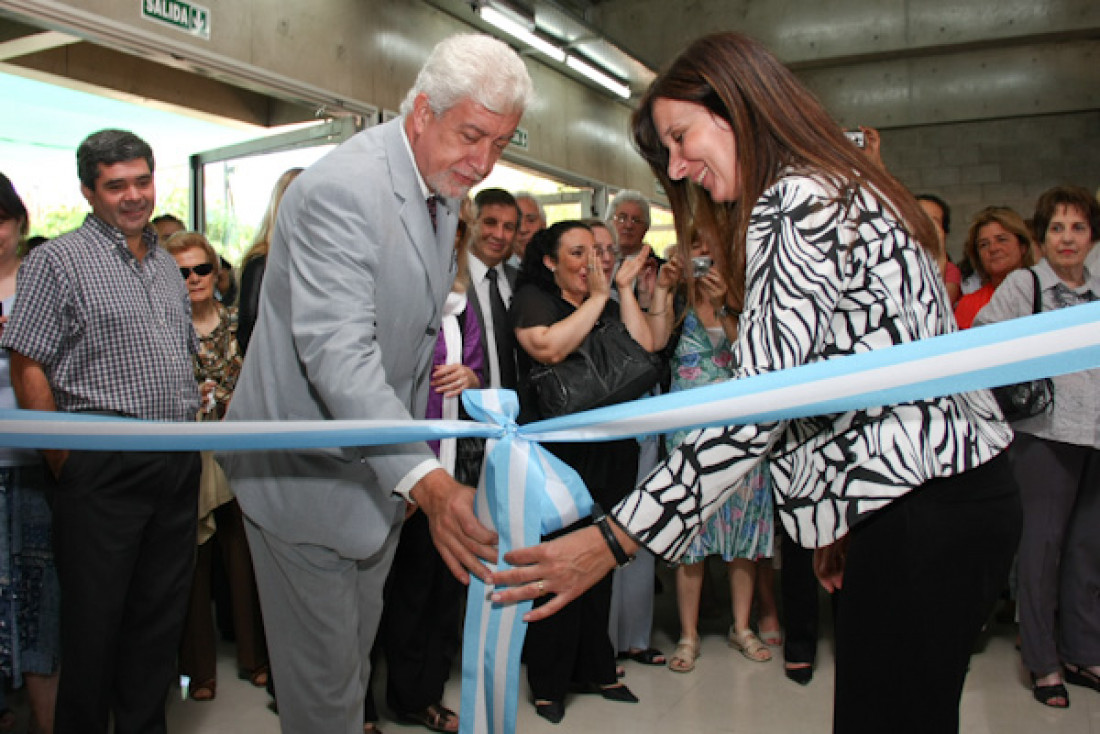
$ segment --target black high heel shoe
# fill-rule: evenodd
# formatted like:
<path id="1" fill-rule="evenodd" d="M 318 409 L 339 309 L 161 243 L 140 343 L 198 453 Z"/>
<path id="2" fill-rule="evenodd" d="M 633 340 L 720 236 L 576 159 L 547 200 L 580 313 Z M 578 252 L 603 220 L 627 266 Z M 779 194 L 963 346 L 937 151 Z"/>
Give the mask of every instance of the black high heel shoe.
<path id="1" fill-rule="evenodd" d="M 604 699 L 611 701 L 629 703 L 636 703 L 640 701 L 630 690 L 625 684 L 616 684 L 606 687 L 600 687 L 599 692 Z"/>
<path id="2" fill-rule="evenodd" d="M 804 686 L 809 684 L 813 677 L 813 664 L 800 665 L 800 667 L 788 667 L 792 664 L 789 663 L 784 665 L 784 672 L 787 678 L 796 683 Z"/>
<path id="3" fill-rule="evenodd" d="M 543 718 L 553 724 L 558 724 L 563 720 L 565 711 L 563 701 L 548 700 L 550 701 L 536 701 L 535 704 L 536 713 Z"/>
<path id="4" fill-rule="evenodd" d="M 625 684 L 620 683 L 604 686 L 594 683 L 580 684 L 574 683 L 569 688 L 574 692 L 580 694 L 599 694 L 605 699 L 611 701 L 629 703 L 637 703 L 639 700 L 630 690 Z"/>

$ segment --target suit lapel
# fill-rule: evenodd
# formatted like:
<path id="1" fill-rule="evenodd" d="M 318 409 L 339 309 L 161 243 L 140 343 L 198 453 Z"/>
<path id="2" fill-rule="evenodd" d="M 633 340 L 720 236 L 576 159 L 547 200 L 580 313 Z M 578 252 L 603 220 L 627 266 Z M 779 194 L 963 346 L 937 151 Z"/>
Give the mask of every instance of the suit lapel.
<path id="1" fill-rule="evenodd" d="M 455 216 L 443 201 L 439 207 L 437 214 L 437 231 L 433 231 L 427 205 L 420 188 L 413 162 L 401 137 L 402 117 L 386 124 L 384 138 L 392 185 L 396 196 L 401 203 L 399 214 L 413 248 L 425 269 L 433 297 L 433 305 L 437 312 L 450 283 L 443 283 L 450 266 L 441 256 L 440 237 L 454 230 Z"/>

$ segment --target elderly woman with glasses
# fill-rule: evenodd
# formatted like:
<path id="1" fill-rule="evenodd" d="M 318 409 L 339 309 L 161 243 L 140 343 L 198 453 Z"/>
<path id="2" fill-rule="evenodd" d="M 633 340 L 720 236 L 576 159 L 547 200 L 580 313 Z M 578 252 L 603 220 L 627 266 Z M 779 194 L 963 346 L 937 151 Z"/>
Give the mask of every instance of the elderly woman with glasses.
<path id="1" fill-rule="evenodd" d="M 1040 703 L 1056 708 L 1069 707 L 1065 681 L 1100 691 L 1100 599 L 1095 591 L 1100 585 L 1100 546 L 1097 529 L 1100 524 L 1100 370 L 1094 369 L 1054 377 L 1054 401 L 1050 411 L 1016 421 L 1013 465 L 1024 506 L 1023 529 L 1017 564 L 1022 660 L 1032 676 L 1033 695 Z M 1036 294 L 1043 312 L 1100 300 L 1100 280 L 1086 261 L 1100 233 L 1100 206 L 1090 192 L 1080 187 L 1059 186 L 1040 196 L 1033 220 L 1044 258 L 1031 269 L 1009 274 L 974 320 L 975 326 L 1031 315 Z"/>
<path id="2" fill-rule="evenodd" d="M 240 508 L 229 489 L 223 473 L 211 455 L 204 455 L 199 505 L 199 542 L 189 608 L 180 650 L 180 673 L 190 678 L 188 694 L 195 701 L 210 701 L 216 696 L 216 651 L 211 609 L 211 567 L 216 537 L 229 580 L 240 675 L 255 685 L 263 688 L 268 682 L 268 660 L 255 581 Z M 186 284 L 191 304 L 193 325 L 199 340 L 199 351 L 195 358 L 195 373 L 204 397 L 200 420 L 220 420 L 224 418 L 241 369 L 242 358 L 237 338 L 237 309 L 224 306 L 215 299 L 215 286 L 220 268 L 220 258 L 206 238 L 198 232 L 177 232 L 166 241 L 165 247 L 176 260 Z"/>

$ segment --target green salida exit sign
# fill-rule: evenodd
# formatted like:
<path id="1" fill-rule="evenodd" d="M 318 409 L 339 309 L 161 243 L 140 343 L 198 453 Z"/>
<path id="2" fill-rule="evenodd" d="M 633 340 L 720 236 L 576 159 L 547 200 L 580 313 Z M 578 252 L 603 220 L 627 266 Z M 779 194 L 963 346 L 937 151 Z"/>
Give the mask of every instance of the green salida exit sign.
<path id="1" fill-rule="evenodd" d="M 172 26 L 178 30 L 209 40 L 210 36 L 211 13 L 209 9 L 203 6 L 181 0 L 141 0 L 141 15 L 147 19 Z"/>

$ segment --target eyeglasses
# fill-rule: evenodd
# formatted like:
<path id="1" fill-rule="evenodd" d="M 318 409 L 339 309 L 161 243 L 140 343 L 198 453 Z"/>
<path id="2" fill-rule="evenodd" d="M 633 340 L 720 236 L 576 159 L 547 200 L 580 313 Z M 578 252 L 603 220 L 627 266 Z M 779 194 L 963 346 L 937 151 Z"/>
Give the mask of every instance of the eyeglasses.
<path id="1" fill-rule="evenodd" d="M 618 256 L 619 252 L 619 248 L 612 246 L 603 247 L 601 246 L 597 246 L 593 248 L 595 253 L 600 259 L 606 255 Z"/>
<path id="2" fill-rule="evenodd" d="M 628 215 L 624 213 L 614 215 L 613 220 L 620 224 L 625 224 L 629 222 L 635 225 L 648 225 L 648 221 L 642 218 L 636 216 Z"/>
<path id="3" fill-rule="evenodd" d="M 213 271 L 214 266 L 208 262 L 191 267 L 180 266 L 179 268 L 181 275 L 184 280 L 187 280 L 193 272 L 200 277 L 204 277 L 211 274 Z"/>

